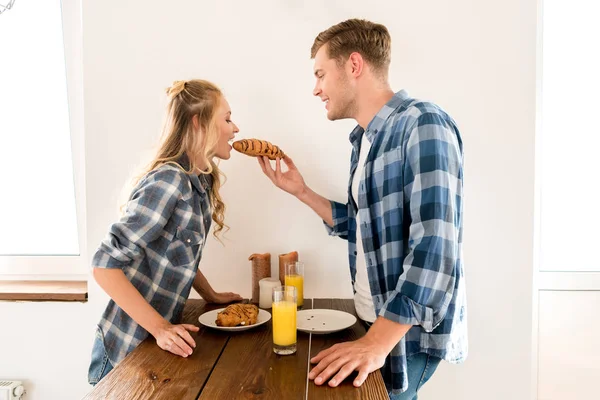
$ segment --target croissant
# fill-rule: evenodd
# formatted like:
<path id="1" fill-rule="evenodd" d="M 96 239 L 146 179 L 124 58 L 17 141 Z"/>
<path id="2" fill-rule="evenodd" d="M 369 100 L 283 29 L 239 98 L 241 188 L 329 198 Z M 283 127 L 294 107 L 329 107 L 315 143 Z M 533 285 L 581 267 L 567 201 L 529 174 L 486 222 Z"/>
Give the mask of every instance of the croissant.
<path id="1" fill-rule="evenodd" d="M 284 152 L 277 146 L 269 142 L 264 140 L 254 139 L 243 139 L 237 141 L 233 143 L 233 148 L 237 151 L 243 154 L 256 157 L 263 156 L 267 156 L 270 160 L 274 160 L 277 158 L 284 158 L 285 156 Z"/>
<path id="2" fill-rule="evenodd" d="M 217 318 L 215 322 L 217 326 L 231 327 L 238 326 L 248 326 L 256 323 L 259 311 L 257 305 L 247 304 L 242 304 L 236 303 L 228 306 L 222 311 L 218 313 Z"/>

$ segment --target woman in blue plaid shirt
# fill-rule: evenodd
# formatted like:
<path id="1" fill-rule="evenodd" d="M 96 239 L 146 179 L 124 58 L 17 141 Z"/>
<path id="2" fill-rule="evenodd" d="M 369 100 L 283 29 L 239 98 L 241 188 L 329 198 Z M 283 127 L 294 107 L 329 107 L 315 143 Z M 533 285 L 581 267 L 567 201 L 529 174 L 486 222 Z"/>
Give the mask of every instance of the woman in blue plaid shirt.
<path id="1" fill-rule="evenodd" d="M 120 220 L 111 226 L 108 234 L 95 253 L 92 263 L 94 278 L 111 298 L 97 327 L 88 379 L 93 386 L 150 334 L 161 349 L 183 357 L 191 355 L 196 344 L 189 332 L 199 331 L 197 326 L 179 323 L 185 302 L 193 286 L 207 302 L 226 303 L 242 299 L 237 293 L 215 293 L 198 267 L 212 220 L 216 225 L 214 232 L 216 238 L 224 228 L 224 204 L 220 196 L 220 172 L 214 159 L 230 159 L 231 143 L 239 128 L 232 122 L 230 107 L 220 90 L 210 82 L 200 80 L 176 81 L 167 91 L 169 99 L 161 143 L 157 153 L 145 172 L 137 179 Z"/>

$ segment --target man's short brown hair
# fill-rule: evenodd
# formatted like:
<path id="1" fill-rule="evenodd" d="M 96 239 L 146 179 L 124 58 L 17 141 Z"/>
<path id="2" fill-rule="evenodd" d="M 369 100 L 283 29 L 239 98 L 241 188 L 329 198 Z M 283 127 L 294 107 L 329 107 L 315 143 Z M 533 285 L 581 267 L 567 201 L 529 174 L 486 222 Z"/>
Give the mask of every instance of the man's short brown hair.
<path id="1" fill-rule="evenodd" d="M 378 72 L 387 72 L 391 59 L 391 37 L 386 27 L 383 25 L 360 19 L 350 19 L 335 25 L 320 33 L 315 39 L 311 51 L 311 58 L 314 58 L 319 49 L 326 44 L 328 45 L 328 56 L 333 59 L 341 63 L 347 59 L 351 53 L 356 52 L 360 53 L 365 60 Z"/>

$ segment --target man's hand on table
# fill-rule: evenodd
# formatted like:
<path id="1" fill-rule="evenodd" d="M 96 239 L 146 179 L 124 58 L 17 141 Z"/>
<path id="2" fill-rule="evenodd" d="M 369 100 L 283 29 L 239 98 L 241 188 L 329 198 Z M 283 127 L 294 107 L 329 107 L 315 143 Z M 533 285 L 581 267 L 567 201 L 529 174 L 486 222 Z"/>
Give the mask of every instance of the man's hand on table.
<path id="1" fill-rule="evenodd" d="M 354 341 L 336 344 L 329 348 L 321 352 L 311 359 L 311 363 L 319 363 L 309 372 L 309 378 L 314 380 L 315 384 L 320 385 L 329 380 L 329 386 L 336 387 L 354 371 L 358 371 L 358 375 L 352 384 L 356 387 L 360 387 L 367 378 L 369 374 L 383 367 L 388 352 L 383 347 L 372 340 L 369 337 L 366 336 Z"/>
<path id="2" fill-rule="evenodd" d="M 383 367 L 387 356 L 412 326 L 395 322 L 379 316 L 365 335 L 358 340 L 337 344 L 328 349 L 322 351 L 310 360 L 318 365 L 309 372 L 309 379 L 313 379 L 316 385 L 320 385 L 328 381 L 330 387 L 336 387 L 354 371 L 358 371 L 358 375 L 353 384 L 357 387 L 361 386 L 367 378 L 369 374 Z"/>

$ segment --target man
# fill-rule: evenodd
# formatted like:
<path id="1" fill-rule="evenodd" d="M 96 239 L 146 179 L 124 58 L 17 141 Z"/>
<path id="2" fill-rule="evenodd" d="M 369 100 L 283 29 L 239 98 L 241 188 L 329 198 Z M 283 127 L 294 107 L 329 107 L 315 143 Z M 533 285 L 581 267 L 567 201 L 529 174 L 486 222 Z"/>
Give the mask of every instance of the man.
<path id="1" fill-rule="evenodd" d="M 454 363 L 462 362 L 467 354 L 466 299 L 462 260 L 462 222 L 463 154 L 460 134 L 452 118 L 436 105 L 410 98 L 404 90 L 394 94 L 388 82 L 391 40 L 386 26 L 353 18 L 333 26 L 317 36 L 311 50 L 316 81 L 313 94 L 324 101 L 328 120 L 355 119 L 358 125 L 349 136 L 353 147 L 347 205 L 330 201 L 309 189 L 290 157 L 283 158 L 288 170 L 283 173 L 279 158 L 274 170 L 267 158 L 258 159 L 262 169 L 276 186 L 293 195 L 313 209 L 324 220 L 329 233 L 348 240 L 349 262 L 357 314 L 369 328 L 367 334 L 358 340 L 333 346 L 320 353 L 310 361 L 317 364 L 308 375 L 318 385 L 328 382 L 331 387 L 338 386 L 352 371 L 359 371 L 353 385 L 360 386 L 371 372 L 381 368 L 391 399 L 416 399 L 418 390 L 431 376 L 442 359 Z"/>

